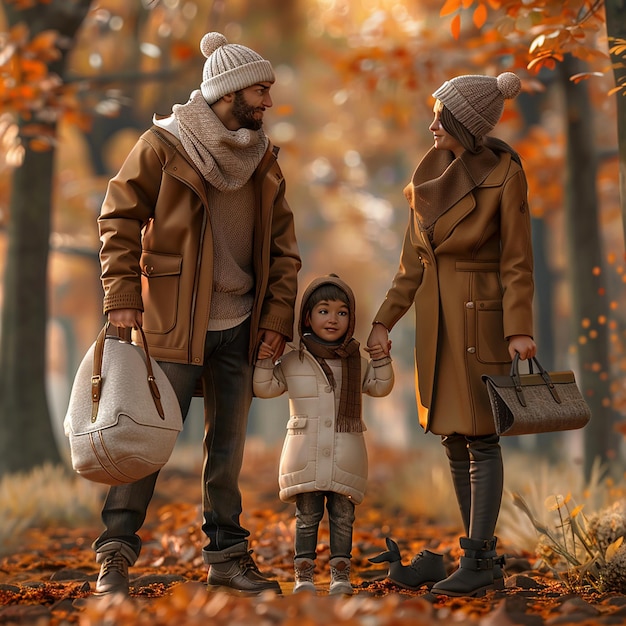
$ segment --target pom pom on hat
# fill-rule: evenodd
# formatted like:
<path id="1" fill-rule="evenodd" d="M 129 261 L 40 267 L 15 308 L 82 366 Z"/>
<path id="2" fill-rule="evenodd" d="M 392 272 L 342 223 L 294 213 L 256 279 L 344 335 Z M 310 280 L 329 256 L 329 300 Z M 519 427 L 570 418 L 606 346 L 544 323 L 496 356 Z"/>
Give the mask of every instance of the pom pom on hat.
<path id="1" fill-rule="evenodd" d="M 521 82 L 518 76 L 511 72 L 506 72 L 501 74 L 496 78 L 497 86 L 505 99 L 513 99 L 521 92 Z"/>
<path id="2" fill-rule="evenodd" d="M 211 32 L 204 35 L 200 43 L 201 52 L 207 59 L 204 64 L 201 88 L 202 95 L 208 104 L 212 104 L 228 93 L 232 93 L 259 83 L 267 82 L 271 83 L 275 82 L 275 78 L 271 63 L 249 48 L 238 44 L 229 44 L 225 36 L 217 32 Z"/>
<path id="3" fill-rule="evenodd" d="M 480 75 L 465 75 L 456 77 L 446 82 L 433 93 L 434 97 L 443 103 L 456 119 L 468 129 L 473 135 L 478 137 L 486 135 L 493 129 L 500 119 L 504 106 L 504 100 L 514 98 L 521 92 L 521 82 L 518 76 L 511 72 L 504 72 L 497 77 L 492 77 Z"/>

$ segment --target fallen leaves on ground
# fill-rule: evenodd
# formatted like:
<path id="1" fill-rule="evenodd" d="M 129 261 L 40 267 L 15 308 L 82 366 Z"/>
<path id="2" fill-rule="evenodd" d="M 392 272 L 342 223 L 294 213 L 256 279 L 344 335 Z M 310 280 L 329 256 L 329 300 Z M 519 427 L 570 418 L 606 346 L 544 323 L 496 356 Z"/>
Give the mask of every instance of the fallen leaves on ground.
<path id="1" fill-rule="evenodd" d="M 131 597 L 94 597 L 92 590 L 99 571 L 90 545 L 101 528 L 57 528 L 31 529 L 21 537 L 16 551 L 0 560 L 0 624 L 48 626 L 142 626 L 204 626 L 291 625 L 404 626 L 474 624 L 481 626 L 529 626 L 626 624 L 626 596 L 585 591 L 573 594 L 559 581 L 532 569 L 533 555 L 515 553 L 507 562 L 507 587 L 480 598 L 450 598 L 434 595 L 426 589 L 407 591 L 388 581 L 386 563 L 373 565 L 367 559 L 385 550 L 385 537 L 392 536 L 401 547 L 404 563 L 424 547 L 444 554 L 448 571 L 453 571 L 459 558 L 458 529 L 420 519 L 396 506 L 391 511 L 385 504 L 385 484 L 370 484 L 368 496 L 357 509 L 354 541 L 352 581 L 356 592 L 351 598 L 328 596 L 328 532 L 325 520 L 321 526 L 316 575 L 317 595 L 293 594 L 293 507 L 278 501 L 276 483 L 276 450 L 246 457 L 241 482 L 244 504 L 244 522 L 251 532 L 250 544 L 259 568 L 279 581 L 284 595 L 265 594 L 255 597 L 242 597 L 222 591 L 207 591 L 201 551 L 205 541 L 201 530 L 200 469 L 164 468 L 141 535 L 144 543 L 140 558 L 131 570 Z M 393 464 L 399 462 L 395 453 L 378 451 L 371 462 Z M 510 545 L 502 548 L 511 555 Z"/>

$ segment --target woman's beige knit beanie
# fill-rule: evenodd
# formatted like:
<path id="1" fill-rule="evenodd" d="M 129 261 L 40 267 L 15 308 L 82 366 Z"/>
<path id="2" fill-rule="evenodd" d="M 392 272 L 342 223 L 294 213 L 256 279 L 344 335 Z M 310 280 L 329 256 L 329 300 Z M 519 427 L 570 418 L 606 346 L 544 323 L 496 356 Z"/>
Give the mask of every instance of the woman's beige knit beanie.
<path id="1" fill-rule="evenodd" d="M 203 54 L 207 59 L 203 69 L 203 80 L 201 84 L 201 92 L 208 104 L 213 104 L 226 94 L 235 92 L 259 83 L 275 83 L 275 78 L 271 63 L 249 48 L 238 44 L 229 44 L 225 36 L 217 32 L 211 32 L 204 35 L 200 44 L 200 48 Z"/>
<path id="2" fill-rule="evenodd" d="M 496 77 L 480 75 L 462 75 L 447 81 L 439 88 L 432 95 L 446 106 L 453 116 L 475 136 L 479 137 L 488 134 L 499 121 L 503 111 L 504 100 L 515 98 L 521 90 L 521 82 L 516 74 L 509 72 L 505 72 Z"/>

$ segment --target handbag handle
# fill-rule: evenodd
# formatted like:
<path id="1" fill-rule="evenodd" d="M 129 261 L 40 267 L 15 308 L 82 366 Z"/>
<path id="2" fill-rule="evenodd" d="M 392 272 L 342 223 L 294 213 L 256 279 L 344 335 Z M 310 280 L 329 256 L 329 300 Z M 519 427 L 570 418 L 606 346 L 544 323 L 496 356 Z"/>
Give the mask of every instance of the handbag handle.
<path id="1" fill-rule="evenodd" d="M 91 384 L 92 411 L 91 420 L 92 424 L 96 421 L 102 388 L 102 364 L 104 352 L 104 345 L 110 322 L 107 321 L 100 332 L 96 340 L 94 352 L 94 357 Z M 148 386 L 158 413 L 162 420 L 165 420 L 165 415 L 161 401 L 161 397 L 153 371 L 149 351 L 148 344 L 142 327 L 138 325 L 137 328 L 141 336 L 143 349 L 145 353 L 145 360 L 147 372 L 147 378 Z M 125 329 L 117 328 L 118 337 L 122 338 L 120 333 L 126 333 Z"/>
<path id="2" fill-rule="evenodd" d="M 520 356 L 518 352 L 516 352 L 511 365 L 510 376 L 514 384 L 516 394 L 521 405 L 525 407 L 527 406 L 524 395 L 519 372 L 519 366 Z M 550 378 L 549 373 L 545 370 L 536 357 L 531 357 L 529 360 L 529 370 L 532 375 L 533 371 L 533 362 L 537 367 L 539 374 L 548 388 L 555 402 L 560 404 L 561 400 L 558 394 L 556 387 Z"/>

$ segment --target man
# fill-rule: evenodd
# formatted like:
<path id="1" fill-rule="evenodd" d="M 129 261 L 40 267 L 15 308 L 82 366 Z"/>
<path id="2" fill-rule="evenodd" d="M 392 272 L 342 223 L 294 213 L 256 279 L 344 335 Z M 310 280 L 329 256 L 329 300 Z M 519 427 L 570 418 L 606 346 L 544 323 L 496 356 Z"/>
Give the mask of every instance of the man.
<path id="1" fill-rule="evenodd" d="M 252 393 L 253 358 L 262 340 L 278 359 L 292 334 L 298 271 L 301 264 L 296 242 L 293 215 L 285 199 L 285 183 L 277 161 L 277 151 L 262 132 L 264 110 L 272 105 L 270 89 L 275 79 L 271 64 L 250 48 L 228 42 L 222 34 L 213 32 L 204 36 L 200 46 L 205 58 L 201 89 L 193 91 L 186 105 L 174 105 L 172 116 L 154 119 L 154 125 L 141 136 L 117 175 L 110 181 L 99 219 L 104 312 L 116 327 L 143 327 L 152 353 L 174 386 L 184 417 L 201 382 L 205 406 L 205 424 L 203 482 L 203 530 L 209 540 L 202 553 L 209 570 L 207 584 L 254 594 L 270 590 L 280 593 L 279 584 L 261 575 L 248 548 L 249 531 L 240 526 L 241 496 L 238 485 Z M 94 543 L 97 562 L 102 565 L 95 590 L 97 594 L 128 593 L 128 567 L 136 561 L 142 547 L 139 535 L 157 478 L 158 472 L 132 484 L 111 487 L 101 515 L 106 529 Z"/>

